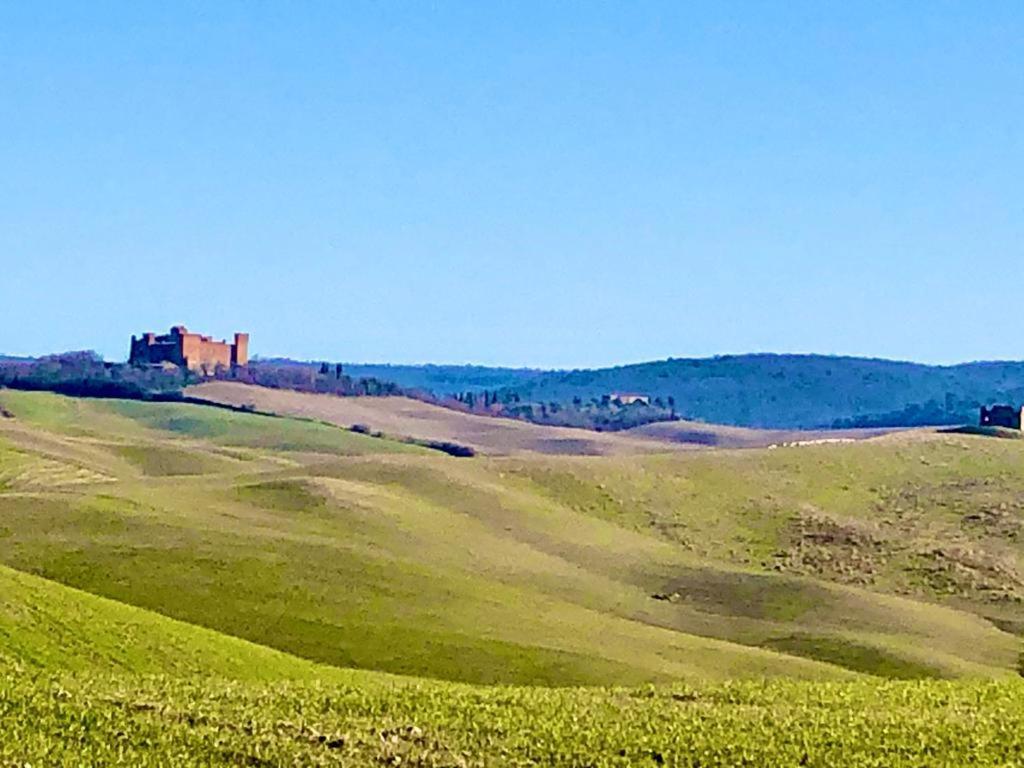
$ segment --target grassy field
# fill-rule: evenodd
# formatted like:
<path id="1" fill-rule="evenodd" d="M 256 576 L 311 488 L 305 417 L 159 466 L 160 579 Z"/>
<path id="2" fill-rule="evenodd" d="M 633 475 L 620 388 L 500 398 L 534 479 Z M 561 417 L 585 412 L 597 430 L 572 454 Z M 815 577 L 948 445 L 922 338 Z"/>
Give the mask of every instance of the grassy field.
<path id="1" fill-rule="evenodd" d="M 848 442 L 878 437 L 898 431 L 894 429 L 799 430 L 756 429 L 704 423 L 684 420 L 657 422 L 624 431 L 623 435 L 630 437 L 641 437 L 673 443 L 723 448 L 764 448 L 774 446 L 798 444 Z"/>
<path id="2" fill-rule="evenodd" d="M 190 405 L 74 400 L 43 394 L 4 392 L 3 403 L 17 418 L 2 421 L 0 562 L 86 591 L 327 664 L 484 683 L 621 684 L 779 675 L 830 679 L 865 672 L 895 677 L 1009 675 L 1017 668 L 1019 607 L 1014 546 L 998 526 L 1012 526 L 1016 507 L 987 517 L 991 499 L 1012 505 L 1021 445 L 969 436 L 901 435 L 863 443 L 623 457 L 556 457 L 541 455 L 460 459 L 319 424 Z"/>
<path id="3" fill-rule="evenodd" d="M 63 766 L 97 765 L 324 766 L 693 766 L 815 766 L 819 767 L 1012 766 L 1024 759 L 1019 733 L 1024 725 L 1024 689 L 1020 684 L 859 682 L 840 684 L 778 682 L 632 689 L 486 688 L 423 681 L 324 683 L 297 682 L 245 683 L 219 679 L 78 677 L 0 679 L 0 764 Z"/>
<path id="4" fill-rule="evenodd" d="M 530 452 L 462 459 L 317 423 L 192 405 L 70 399 L 48 394 L 1 391 L 0 404 L 15 416 L 0 423 L 0 698 L 0 765 L 81 764 L 74 755 L 92 755 L 93 763 L 168 764 L 192 755 L 198 764 L 416 764 L 427 765 L 622 764 L 746 765 L 800 764 L 907 765 L 1013 764 L 1024 697 L 1018 675 L 1024 592 L 1018 534 L 1024 519 L 1024 443 L 973 435 L 909 433 L 850 443 L 608 456 L 556 456 Z"/>
<path id="5" fill-rule="evenodd" d="M 0 566 L 0 671 L 32 677 L 58 672 L 103 676 L 124 673 L 135 675 L 166 675 L 188 678 L 220 677 L 241 681 L 318 680 L 339 680 L 347 673 L 319 666 L 302 659 L 206 629 L 173 620 L 154 613 L 76 590 L 41 578 Z"/>
<path id="6" fill-rule="evenodd" d="M 520 766 L 527 765 L 604 766 L 649 765 L 708 766 L 910 766 L 1015 765 L 1024 757 L 1019 731 L 1024 725 L 1024 683 L 864 680 L 839 683 L 776 681 L 626 688 L 561 688 L 472 686 L 327 667 L 0 567 L 0 765 L 267 766 L 308 765 Z"/>

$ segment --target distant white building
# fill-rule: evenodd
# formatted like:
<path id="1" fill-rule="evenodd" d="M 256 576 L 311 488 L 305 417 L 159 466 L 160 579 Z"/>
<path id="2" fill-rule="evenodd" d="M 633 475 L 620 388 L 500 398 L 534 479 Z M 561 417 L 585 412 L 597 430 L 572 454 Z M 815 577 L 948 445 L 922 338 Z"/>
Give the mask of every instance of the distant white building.
<path id="1" fill-rule="evenodd" d="M 609 395 L 612 402 L 618 402 L 624 405 L 630 405 L 636 403 L 640 403 L 644 405 L 650 405 L 651 400 L 650 396 L 636 393 L 629 393 L 616 392 Z"/>

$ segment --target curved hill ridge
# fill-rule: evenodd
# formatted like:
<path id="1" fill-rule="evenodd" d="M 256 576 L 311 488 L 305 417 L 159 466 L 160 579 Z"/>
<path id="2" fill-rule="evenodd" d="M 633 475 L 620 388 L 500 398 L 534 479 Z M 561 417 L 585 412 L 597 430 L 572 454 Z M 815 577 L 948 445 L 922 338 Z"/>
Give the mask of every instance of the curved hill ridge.
<path id="1" fill-rule="evenodd" d="M 668 442 L 722 448 L 761 448 L 785 445 L 845 442 L 875 438 L 903 430 L 890 428 L 818 430 L 788 430 L 756 429 L 712 424 L 683 420 L 667 422 L 657 422 L 627 430 L 621 434 L 629 436 L 650 438 Z"/>
<path id="2" fill-rule="evenodd" d="M 1022 444 L 960 435 L 930 435 L 766 451 L 697 451 L 600 457 L 516 455 L 458 459 L 308 421 L 257 415 L 198 405 L 71 399 L 46 394 L 2 391 L 0 401 L 16 418 L 0 420 L 0 477 L 18 477 L 39 458 L 103 474 L 103 479 L 47 488 L 18 480 L 0 487 L 0 564 L 324 664 L 483 683 L 617 684 L 772 676 L 835 678 L 867 673 L 891 677 L 1012 676 L 1020 643 L 1011 632 L 1024 618 L 1014 599 L 1024 594 L 1014 550 L 1000 543 L 999 532 L 1014 524 L 1014 511 L 988 516 L 990 493 L 1005 497 L 1021 471 Z M 977 484 L 978 475 L 1009 486 Z M 935 498 L 957 504 L 942 512 Z"/>
<path id="3" fill-rule="evenodd" d="M 446 441 L 468 446 L 482 453 L 504 455 L 525 451 L 547 454 L 588 455 L 616 455 L 682 449 L 683 445 L 672 445 L 654 439 L 576 429 L 538 425 L 523 421 L 465 413 L 405 397 L 340 397 L 268 388 L 231 382 L 210 382 L 190 387 L 184 392 L 188 396 L 214 403 L 236 406 L 253 406 L 259 411 L 323 421 L 347 428 L 357 424 L 396 437 L 409 437 L 430 441 Z"/>
<path id="4" fill-rule="evenodd" d="M 342 678 L 337 671 L 282 652 L 89 593 L 0 565 L 0 668 L 57 672 L 113 672 L 151 675 L 216 676 L 241 680 L 320 679 Z"/>
<path id="5" fill-rule="evenodd" d="M 525 452 L 544 454 L 593 456 L 639 454 L 682 450 L 703 447 L 748 448 L 790 442 L 830 439 L 862 439 L 881 435 L 893 430 L 759 430 L 686 421 L 658 423 L 620 432 L 599 432 L 583 429 L 541 425 L 519 420 L 466 413 L 406 397 L 341 397 L 268 388 L 232 382 L 208 382 L 188 388 L 185 393 L 190 397 L 222 405 L 254 407 L 258 411 L 318 420 L 346 428 L 359 424 L 395 437 L 408 437 L 430 441 L 445 441 L 468 446 L 487 455 L 506 455 Z"/>

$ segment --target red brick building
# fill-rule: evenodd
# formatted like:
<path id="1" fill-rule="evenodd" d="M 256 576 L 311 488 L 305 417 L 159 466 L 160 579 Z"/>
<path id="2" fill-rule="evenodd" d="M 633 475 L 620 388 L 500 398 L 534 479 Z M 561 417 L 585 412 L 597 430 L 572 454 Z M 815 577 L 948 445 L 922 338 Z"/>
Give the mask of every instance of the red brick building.
<path id="1" fill-rule="evenodd" d="M 235 333 L 233 345 L 223 341 L 213 341 L 211 337 L 189 332 L 184 326 L 174 326 L 166 336 L 147 332 L 139 338 L 132 336 L 129 363 L 135 365 L 157 365 L 168 363 L 208 374 L 214 373 L 217 369 L 244 366 L 248 363 L 248 333 Z"/>

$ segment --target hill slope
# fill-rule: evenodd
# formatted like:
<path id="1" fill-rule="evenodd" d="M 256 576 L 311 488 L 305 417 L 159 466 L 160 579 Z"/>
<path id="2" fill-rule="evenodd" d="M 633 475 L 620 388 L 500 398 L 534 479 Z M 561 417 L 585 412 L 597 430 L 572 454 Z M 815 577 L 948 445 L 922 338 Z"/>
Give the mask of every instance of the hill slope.
<path id="1" fill-rule="evenodd" d="M 872 429 L 795 430 L 756 429 L 682 420 L 652 423 L 619 433 L 627 436 L 649 438 L 667 442 L 723 448 L 761 448 L 789 444 L 802 444 L 818 442 L 848 442 L 878 437 L 899 430 L 886 428 Z"/>
<path id="2" fill-rule="evenodd" d="M 965 435 L 904 434 L 853 444 L 611 457 L 517 456 L 461 460 L 313 423 L 194 406 L 89 400 L 1 391 L 0 403 L 16 417 L 0 419 L 0 562 L 0 665 L 0 763 L 15 765 L 633 765 L 1010 765 L 1019 759 L 1024 693 L 1020 681 L 883 681 L 876 677 L 1015 677 L 1021 609 L 1017 527 L 1024 523 L 1022 442 Z M 325 662 L 481 681 L 620 683 L 658 681 L 642 688 L 487 687 L 337 669 L 270 649 L 270 645 Z M 739 682 L 736 677 L 810 677 Z"/>
<path id="3" fill-rule="evenodd" d="M 22 672 L 65 672 L 157 674 L 185 677 L 217 676 L 237 680 L 329 679 L 342 680 L 344 673 L 226 635 L 170 619 L 160 615 L 0 566 L 0 671 L 14 669 Z"/>
<path id="4" fill-rule="evenodd" d="M 703 765 L 767 764 L 850 765 L 892 764 L 895 753 L 913 759 L 941 753 L 947 764 L 1002 765 L 1012 763 L 1019 747 L 1016 735 L 1024 725 L 1024 692 L 1019 684 L 857 682 L 837 684 L 786 682 L 653 689 L 489 688 L 422 681 L 324 667 L 0 567 L 0 763 L 18 765 L 128 764 L 147 767 L 174 764 L 232 765 L 344 765 L 403 764 L 479 766 L 505 764 L 578 765 L 581 754 L 591 766 L 699 762 Z"/>
<path id="5" fill-rule="evenodd" d="M 530 515 L 548 516 L 535 500 L 489 489 L 488 468 L 437 454 L 394 453 L 395 444 L 315 424 L 226 412 L 222 409 L 122 401 L 83 401 L 42 394 L 3 392 L 2 401 L 17 417 L 0 423 L 0 438 L 7 442 L 0 469 L 5 481 L 0 561 L 102 595 L 326 663 L 480 681 L 633 682 L 656 679 L 719 677 L 763 673 L 830 677 L 842 672 L 833 667 L 650 624 L 640 618 L 650 600 L 643 589 L 545 550 L 560 540 L 586 542 L 588 521 L 580 518 L 572 535 L 527 522 Z M 268 445 L 281 427 L 318 432 L 325 429 L 364 448 L 364 458 L 299 443 L 283 450 L 225 448 L 241 434 Z M 621 532 L 599 522 L 588 536 L 604 542 Z M 246 429 L 223 432 L 212 426 L 224 418 L 242 422 Z M 494 506 L 509 505 L 507 521 L 495 531 Z M 521 536 L 504 532 L 518 518 L 524 518 Z M 639 538 L 638 555 L 651 548 Z"/>
<path id="6" fill-rule="evenodd" d="M 345 428 L 360 425 L 397 437 L 410 437 L 431 441 L 445 441 L 468 446 L 488 455 L 504 455 L 525 451 L 548 454 L 593 455 L 612 455 L 673 450 L 684 447 L 648 438 L 643 435 L 632 437 L 578 429 L 544 426 L 516 420 L 464 413 L 406 397 L 339 397 L 274 389 L 229 382 L 210 382 L 187 388 L 186 395 L 211 402 L 235 406 L 250 405 L 260 411 L 329 422 Z"/>
<path id="7" fill-rule="evenodd" d="M 582 754 L 592 766 L 699 762 L 703 765 L 765 764 L 876 765 L 898 754 L 913 758 L 941 753 L 947 764 L 1004 765 L 1012 763 L 1019 748 L 1017 734 L 1024 725 L 1024 695 L 1020 685 L 938 682 L 885 684 L 875 680 L 826 685 L 794 681 L 655 689 L 489 688 L 393 677 L 376 673 L 331 669 L 0 566 L 0 764 L 61 766 L 127 764 L 136 766 L 193 765 L 578 765 Z"/>
<path id="8" fill-rule="evenodd" d="M 469 446 L 478 452 L 490 455 L 506 455 L 526 452 L 556 455 L 624 455 L 674 451 L 696 447 L 765 447 L 776 443 L 830 439 L 861 439 L 877 436 L 893 430 L 762 430 L 686 421 L 663 422 L 614 433 L 535 424 L 518 420 L 466 413 L 404 397 L 340 397 L 260 387 L 230 382 L 210 382 L 190 387 L 186 395 L 216 404 L 254 407 L 260 411 L 323 421 L 347 428 L 357 424 L 397 437 L 409 437 L 424 441 L 442 441 Z"/>
<path id="9" fill-rule="evenodd" d="M 1010 628 L 1018 615 L 1012 604 L 999 612 L 977 594 L 943 607 L 927 578 L 915 593 L 899 558 L 869 591 L 842 569 L 813 569 L 813 559 L 783 560 L 777 573 L 772 553 L 786 549 L 797 530 L 791 513 L 806 503 L 849 516 L 858 509 L 826 495 L 867 470 L 865 482 L 879 483 L 910 467 L 912 479 L 1007 471 L 1024 445 L 958 435 L 920 439 L 906 456 L 900 440 L 765 451 L 597 458 L 526 455 L 499 459 L 456 459 L 316 424 L 195 406 L 76 400 L 46 394 L 2 392 L 0 400 L 17 418 L 0 420 L 0 562 L 82 589 L 328 664 L 484 682 L 617 683 L 773 675 L 829 678 L 862 671 L 898 677 L 1010 674 L 1015 667 L 1018 641 L 978 616 L 992 614 Z M 931 456 L 936 468 L 922 470 L 919 455 Z M 966 449 L 972 439 L 986 445 L 977 455 Z M 851 500 L 873 492 L 857 484 Z M 979 533 L 965 542 L 989 543 Z"/>

